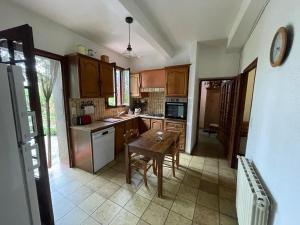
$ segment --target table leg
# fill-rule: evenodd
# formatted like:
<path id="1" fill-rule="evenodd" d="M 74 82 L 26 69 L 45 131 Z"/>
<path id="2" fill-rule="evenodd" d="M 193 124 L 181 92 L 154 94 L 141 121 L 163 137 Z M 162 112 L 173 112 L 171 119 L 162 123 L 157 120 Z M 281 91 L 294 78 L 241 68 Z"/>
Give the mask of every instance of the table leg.
<path id="1" fill-rule="evenodd" d="M 158 197 L 162 198 L 163 196 L 163 168 L 163 160 L 164 156 L 160 156 L 156 157 L 157 172 L 158 184 Z"/>
<path id="2" fill-rule="evenodd" d="M 125 148 L 125 159 L 126 175 L 126 183 L 130 184 L 131 182 L 131 167 L 130 163 L 131 159 L 130 158 L 131 156 L 127 145 Z"/>

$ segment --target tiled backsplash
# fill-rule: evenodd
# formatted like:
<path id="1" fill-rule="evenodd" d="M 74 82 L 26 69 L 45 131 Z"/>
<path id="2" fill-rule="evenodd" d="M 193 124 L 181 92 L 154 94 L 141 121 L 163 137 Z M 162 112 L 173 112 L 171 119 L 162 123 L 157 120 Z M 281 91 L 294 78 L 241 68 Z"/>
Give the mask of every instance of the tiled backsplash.
<path id="1" fill-rule="evenodd" d="M 81 109 L 82 104 L 86 102 L 91 102 L 94 104 L 95 108 L 94 114 L 90 115 L 92 117 L 92 121 L 94 121 L 99 120 L 103 118 L 116 116 L 119 112 L 126 110 L 126 107 L 110 108 L 105 108 L 105 99 L 103 98 L 91 98 L 77 99 L 73 98 L 75 99 L 69 99 L 70 114 L 71 114 L 72 125 L 75 125 L 74 119 L 78 116 L 84 115 L 83 109 Z"/>
<path id="2" fill-rule="evenodd" d="M 165 112 L 165 93 L 163 92 L 150 92 L 149 94 L 148 101 L 147 112 L 150 113 L 157 113 L 164 114 Z"/>

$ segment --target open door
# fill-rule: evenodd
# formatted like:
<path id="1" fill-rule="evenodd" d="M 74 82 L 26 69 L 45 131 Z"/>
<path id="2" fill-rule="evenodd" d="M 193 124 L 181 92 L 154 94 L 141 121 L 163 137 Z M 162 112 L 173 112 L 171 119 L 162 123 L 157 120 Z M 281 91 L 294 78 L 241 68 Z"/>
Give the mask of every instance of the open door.
<path id="1" fill-rule="evenodd" d="M 235 168 L 237 164 L 237 158 L 236 158 L 240 143 L 240 136 L 242 125 L 245 99 L 247 86 L 248 74 L 246 73 L 242 73 L 233 79 L 233 89 L 231 101 L 230 105 L 231 107 L 231 112 L 232 116 L 228 141 L 228 152 L 227 156 L 229 163 L 229 165 L 233 168 Z"/>
<path id="2" fill-rule="evenodd" d="M 34 46 L 32 28 L 28 25 L 23 25 L 21 26 L 2 31 L 0 31 L 0 45 L 2 52 L 7 53 L 0 56 L 0 62 L 12 65 L 18 65 L 23 68 L 23 73 L 26 80 L 24 84 L 25 93 L 28 97 L 30 110 L 35 111 L 38 131 L 38 135 L 35 139 L 35 141 L 38 145 L 40 152 L 39 151 L 40 159 L 40 167 L 35 172 L 35 176 L 41 220 L 42 224 L 49 225 L 54 225 L 54 221 L 52 207 L 50 189 L 45 148 L 43 131 L 41 110 L 39 97 L 37 76 L 35 66 Z"/>

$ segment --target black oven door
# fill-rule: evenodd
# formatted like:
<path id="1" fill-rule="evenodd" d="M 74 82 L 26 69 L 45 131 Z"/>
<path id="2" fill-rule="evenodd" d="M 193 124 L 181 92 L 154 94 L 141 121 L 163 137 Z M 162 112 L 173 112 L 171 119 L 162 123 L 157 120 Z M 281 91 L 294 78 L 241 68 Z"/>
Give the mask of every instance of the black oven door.
<path id="1" fill-rule="evenodd" d="M 180 102 L 166 102 L 165 105 L 165 116 L 166 118 L 181 119 L 186 120 L 187 114 L 187 103 Z"/>

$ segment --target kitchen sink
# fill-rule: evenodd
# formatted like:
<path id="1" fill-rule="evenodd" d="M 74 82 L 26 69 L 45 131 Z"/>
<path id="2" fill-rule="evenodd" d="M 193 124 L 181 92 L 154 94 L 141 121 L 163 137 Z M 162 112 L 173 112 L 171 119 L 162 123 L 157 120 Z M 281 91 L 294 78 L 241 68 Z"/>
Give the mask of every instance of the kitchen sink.
<path id="1" fill-rule="evenodd" d="M 116 118 L 112 117 L 110 118 L 106 118 L 101 121 L 108 122 L 109 122 L 113 123 L 123 121 L 123 119 L 121 118 Z"/>

